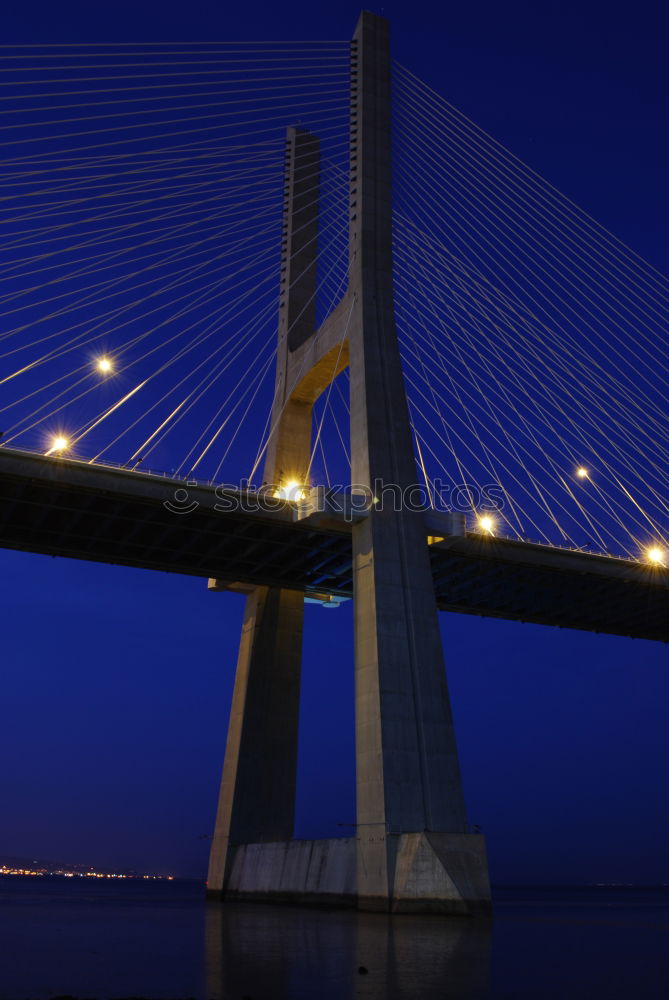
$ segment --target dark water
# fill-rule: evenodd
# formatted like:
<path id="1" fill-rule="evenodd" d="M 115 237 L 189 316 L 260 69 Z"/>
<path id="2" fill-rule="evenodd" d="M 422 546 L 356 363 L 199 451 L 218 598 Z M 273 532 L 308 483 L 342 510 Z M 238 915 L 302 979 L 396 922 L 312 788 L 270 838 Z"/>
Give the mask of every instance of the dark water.
<path id="1" fill-rule="evenodd" d="M 188 997 L 204 1000 L 431 1000 L 438 998 L 562 1000 L 640 1000 L 669 997 L 669 889 L 506 889 L 497 891 L 493 921 L 407 916 L 400 917 L 286 907 L 204 903 L 202 885 L 193 883 L 103 883 L 90 880 L 0 878 L 0 1000 L 41 1000 L 64 994 L 90 998 L 143 997 L 170 1000 Z"/>

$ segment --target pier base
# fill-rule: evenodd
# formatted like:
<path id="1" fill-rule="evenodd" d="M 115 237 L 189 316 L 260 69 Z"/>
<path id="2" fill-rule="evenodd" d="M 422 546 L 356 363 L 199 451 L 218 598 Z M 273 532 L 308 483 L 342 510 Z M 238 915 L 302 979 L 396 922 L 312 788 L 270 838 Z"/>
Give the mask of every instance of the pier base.
<path id="1" fill-rule="evenodd" d="M 491 899 L 484 839 L 482 835 L 421 832 L 393 836 L 395 860 L 391 894 L 388 898 L 360 896 L 357 890 L 357 838 L 289 841 L 238 845 L 232 849 L 230 873 L 223 891 L 208 891 L 208 898 L 344 907 L 383 912 L 406 913 L 435 913 L 473 915 L 489 912 Z"/>

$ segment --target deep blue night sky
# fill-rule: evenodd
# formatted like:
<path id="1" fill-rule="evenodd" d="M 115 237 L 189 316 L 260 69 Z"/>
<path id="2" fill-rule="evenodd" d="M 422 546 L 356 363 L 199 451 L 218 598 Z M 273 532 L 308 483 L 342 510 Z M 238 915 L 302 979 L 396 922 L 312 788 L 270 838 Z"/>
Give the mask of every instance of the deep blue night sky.
<path id="1" fill-rule="evenodd" d="M 243 601 L 238 595 L 207 594 L 205 581 L 3 551 L 0 555 L 2 591 L 1 853 L 86 862 L 110 869 L 129 867 L 203 877 L 217 796 Z M 487 834 L 492 878 L 498 882 L 669 882 L 667 772 L 669 752 L 667 647 L 657 644 L 444 614 L 442 626 L 470 820 Z M 661 270 L 669 272 L 667 179 L 669 172 L 667 43 L 669 32 L 663 4 L 483 3 L 387 3 L 377 11 L 393 19 L 395 56 Z M 227 4 L 195 0 L 185 5 L 121 0 L 110 5 L 64 2 L 16 4 L 3 13 L 3 42 L 322 38 L 348 38 L 359 8 L 349 1 L 329 8 L 303 2 Z M 354 820 L 351 607 L 329 610 L 307 607 L 297 833 L 305 836 L 344 835 Z"/>

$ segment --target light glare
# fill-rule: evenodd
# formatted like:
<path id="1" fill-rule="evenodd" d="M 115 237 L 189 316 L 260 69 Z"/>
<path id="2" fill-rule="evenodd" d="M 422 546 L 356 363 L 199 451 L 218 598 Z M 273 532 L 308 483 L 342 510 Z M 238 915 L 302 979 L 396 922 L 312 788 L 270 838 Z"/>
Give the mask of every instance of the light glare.
<path id="1" fill-rule="evenodd" d="M 306 488 L 296 480 L 290 480 L 284 485 L 279 487 L 274 493 L 274 497 L 294 502 L 303 500 L 306 496 Z"/>
<path id="2" fill-rule="evenodd" d="M 588 478 L 589 474 L 588 469 L 583 466 L 577 467 L 576 473 L 577 477 L 582 478 L 580 479 Z"/>
<path id="3" fill-rule="evenodd" d="M 480 529 L 489 534 L 494 534 L 495 522 L 494 518 L 488 515 L 483 515 L 478 518 L 478 525 Z"/>
<path id="4" fill-rule="evenodd" d="M 96 364 L 97 369 L 100 373 L 105 374 L 112 372 L 113 368 L 112 361 L 107 357 L 101 357 Z"/>
<path id="5" fill-rule="evenodd" d="M 646 551 L 646 556 L 649 562 L 654 565 L 665 566 L 666 564 L 666 552 L 658 546 L 651 546 Z"/>
<path id="6" fill-rule="evenodd" d="M 305 493 L 301 484 L 295 480 L 291 480 L 286 485 L 284 489 L 285 498 L 292 501 L 296 501 L 304 499 Z"/>

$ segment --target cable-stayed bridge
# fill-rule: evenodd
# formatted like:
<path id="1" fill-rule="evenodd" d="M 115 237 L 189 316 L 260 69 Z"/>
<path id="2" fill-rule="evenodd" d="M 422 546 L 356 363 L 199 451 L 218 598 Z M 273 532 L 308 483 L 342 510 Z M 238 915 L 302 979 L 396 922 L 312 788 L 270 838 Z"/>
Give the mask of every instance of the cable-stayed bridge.
<path id="1" fill-rule="evenodd" d="M 457 909 L 486 901 L 483 843 L 467 832 L 434 607 L 667 641 L 667 280 L 402 66 L 391 66 L 384 21 L 364 14 L 352 42 L 7 50 L 6 54 L 1 361 L 3 546 L 199 575 L 249 593 L 210 880 L 211 891 L 258 895 L 257 872 L 274 872 L 261 892 L 283 898 L 355 898 L 372 907 Z M 305 596 L 327 602 L 355 599 L 358 751 L 358 835 L 350 843 L 318 842 L 325 883 L 307 889 L 309 861 L 292 853 L 293 879 L 280 884 L 292 833 L 301 624 Z"/>

